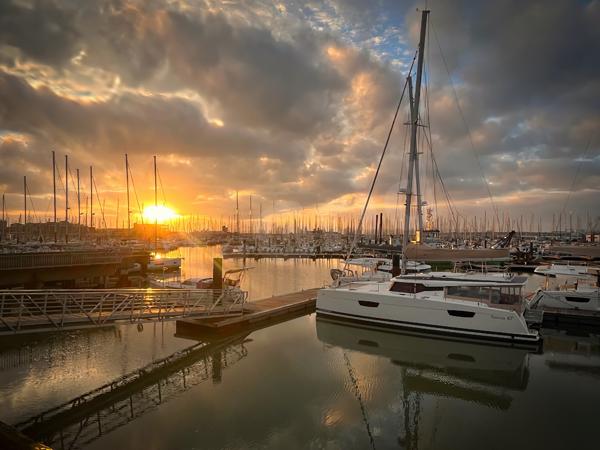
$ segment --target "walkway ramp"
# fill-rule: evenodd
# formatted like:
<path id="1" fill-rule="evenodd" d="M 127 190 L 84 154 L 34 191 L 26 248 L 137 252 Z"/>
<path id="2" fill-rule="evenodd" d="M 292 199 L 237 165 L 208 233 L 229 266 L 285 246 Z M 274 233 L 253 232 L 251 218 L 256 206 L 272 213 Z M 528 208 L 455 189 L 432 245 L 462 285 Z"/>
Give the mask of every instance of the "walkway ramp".
<path id="1" fill-rule="evenodd" d="M 57 290 L 0 290 L 0 334 L 14 334 L 27 332 L 85 328 L 110 325 L 117 321 L 128 321 L 133 322 L 150 319 L 161 320 L 171 318 L 197 316 L 222 317 L 242 314 L 247 293 L 237 289 L 115 289 L 111 290 L 97 289 L 59 289 Z"/>

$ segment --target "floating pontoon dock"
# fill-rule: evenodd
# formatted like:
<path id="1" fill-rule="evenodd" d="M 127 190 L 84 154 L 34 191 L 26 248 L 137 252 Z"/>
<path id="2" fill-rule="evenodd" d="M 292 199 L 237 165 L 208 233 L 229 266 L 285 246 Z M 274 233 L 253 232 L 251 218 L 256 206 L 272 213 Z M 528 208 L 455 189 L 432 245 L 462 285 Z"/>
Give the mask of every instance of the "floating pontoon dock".
<path id="1" fill-rule="evenodd" d="M 182 336 L 197 333 L 224 334 L 257 328 L 269 322 L 277 321 L 299 315 L 314 312 L 316 304 L 317 288 L 267 298 L 253 302 L 247 302 L 244 306 L 244 314 L 236 317 L 218 319 L 206 317 L 183 319 L 177 320 L 177 334 Z"/>

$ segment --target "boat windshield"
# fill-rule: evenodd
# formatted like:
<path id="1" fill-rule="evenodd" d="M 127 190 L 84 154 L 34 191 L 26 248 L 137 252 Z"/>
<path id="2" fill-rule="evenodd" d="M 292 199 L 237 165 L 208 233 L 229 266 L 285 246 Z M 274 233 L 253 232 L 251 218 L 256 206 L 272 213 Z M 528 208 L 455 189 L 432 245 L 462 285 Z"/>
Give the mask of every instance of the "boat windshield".
<path id="1" fill-rule="evenodd" d="M 486 302 L 492 304 L 501 304 L 512 305 L 519 304 L 522 299 L 522 287 L 518 286 L 505 286 L 501 287 L 497 286 L 493 287 L 484 286 L 452 286 L 446 288 L 446 295 L 452 297 L 462 299 L 480 301 Z"/>

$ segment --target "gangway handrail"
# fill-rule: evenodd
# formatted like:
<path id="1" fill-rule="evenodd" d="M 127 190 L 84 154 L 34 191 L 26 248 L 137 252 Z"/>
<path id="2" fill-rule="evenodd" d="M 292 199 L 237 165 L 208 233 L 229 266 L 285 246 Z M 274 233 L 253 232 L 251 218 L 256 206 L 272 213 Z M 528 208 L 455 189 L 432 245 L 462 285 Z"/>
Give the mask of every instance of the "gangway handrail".
<path id="1" fill-rule="evenodd" d="M 161 320 L 172 317 L 184 317 L 192 315 L 229 314 L 242 313 L 247 293 L 238 289 L 185 289 L 128 288 L 124 289 L 60 289 L 38 290 L 0 290 L 0 334 L 13 333 L 33 329 L 56 329 L 103 325 L 119 320 L 128 320 L 132 322 L 150 318 Z"/>

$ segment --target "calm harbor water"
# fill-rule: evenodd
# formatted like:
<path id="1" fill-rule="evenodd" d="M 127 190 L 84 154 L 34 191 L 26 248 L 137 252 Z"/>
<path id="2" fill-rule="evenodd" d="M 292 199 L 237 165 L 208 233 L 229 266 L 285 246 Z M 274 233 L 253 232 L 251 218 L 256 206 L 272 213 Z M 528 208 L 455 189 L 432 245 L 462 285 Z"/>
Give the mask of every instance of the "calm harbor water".
<path id="1" fill-rule="evenodd" d="M 500 448 L 597 448 L 600 436 L 597 428 L 600 399 L 600 339 L 596 336 L 574 336 L 547 331 L 544 352 L 461 343 L 388 333 L 324 322 L 311 315 L 247 334 L 186 362 L 184 366 L 107 404 L 92 408 L 84 416 L 54 424 L 45 434 L 54 448 L 204 449 L 295 448 L 357 449 L 370 448 Z M 140 331 L 136 325 L 121 325 L 100 329 L 0 339 L 0 421 L 15 424 L 175 351 L 194 345 L 196 341 L 175 336 L 175 322 L 148 322 Z M 246 262 L 254 267 L 243 284 L 253 299 L 325 284 L 336 261 L 264 260 Z M 182 278 L 209 275 L 218 248 L 181 250 L 184 261 Z M 225 268 L 238 267 L 241 261 L 225 260 Z"/>

